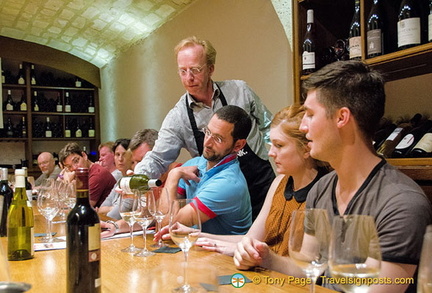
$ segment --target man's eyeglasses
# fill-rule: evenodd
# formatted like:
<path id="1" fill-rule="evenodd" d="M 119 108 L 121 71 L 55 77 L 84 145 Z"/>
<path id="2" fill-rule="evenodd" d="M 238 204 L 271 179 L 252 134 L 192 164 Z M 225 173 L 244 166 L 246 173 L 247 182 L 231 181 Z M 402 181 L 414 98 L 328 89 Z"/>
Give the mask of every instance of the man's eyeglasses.
<path id="1" fill-rule="evenodd" d="M 217 135 L 213 135 L 210 130 L 206 127 L 204 127 L 203 129 L 202 127 L 202 132 L 206 135 L 204 136 L 211 137 L 216 143 L 220 144 L 224 142 L 224 139 L 221 137 Z"/>
<path id="2" fill-rule="evenodd" d="M 192 75 L 197 75 L 201 73 L 203 69 L 206 64 L 202 65 L 204 66 L 198 67 L 193 67 L 185 69 L 183 68 L 179 68 L 178 71 L 179 75 L 182 76 L 186 76 L 188 72 Z"/>
<path id="3" fill-rule="evenodd" d="M 75 166 L 77 166 L 79 164 L 81 156 L 80 158 L 80 156 L 76 156 L 71 160 L 71 164 L 64 164 L 64 167 L 70 170 L 71 169 Z"/>

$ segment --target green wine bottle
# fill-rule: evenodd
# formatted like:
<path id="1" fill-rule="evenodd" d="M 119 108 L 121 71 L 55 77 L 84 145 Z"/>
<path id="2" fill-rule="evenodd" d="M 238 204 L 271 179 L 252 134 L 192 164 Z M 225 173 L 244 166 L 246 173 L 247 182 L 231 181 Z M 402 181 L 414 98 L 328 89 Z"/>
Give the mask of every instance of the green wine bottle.
<path id="1" fill-rule="evenodd" d="M 88 168 L 79 168 L 76 172 L 76 204 L 73 209 L 69 212 L 67 219 L 66 252 L 67 280 L 67 293 L 73 293 L 85 292 L 92 293 L 101 292 L 101 269 L 100 264 L 101 256 L 100 221 L 98 215 L 90 204 L 89 199 Z"/>
<path id="2" fill-rule="evenodd" d="M 142 174 L 135 174 L 135 175 L 123 177 L 119 180 L 119 186 L 122 190 L 124 192 L 128 194 L 132 194 L 134 190 L 138 190 L 143 191 L 148 190 L 152 187 L 162 186 L 162 182 L 158 179 L 149 179 L 146 175 Z"/>
<path id="3" fill-rule="evenodd" d="M 15 169 L 15 191 L 8 215 L 8 226 L 7 230 L 8 242 L 8 260 L 24 260 L 33 258 L 34 254 L 34 219 L 32 207 L 27 197 L 25 183 L 25 171 L 22 169 Z"/>

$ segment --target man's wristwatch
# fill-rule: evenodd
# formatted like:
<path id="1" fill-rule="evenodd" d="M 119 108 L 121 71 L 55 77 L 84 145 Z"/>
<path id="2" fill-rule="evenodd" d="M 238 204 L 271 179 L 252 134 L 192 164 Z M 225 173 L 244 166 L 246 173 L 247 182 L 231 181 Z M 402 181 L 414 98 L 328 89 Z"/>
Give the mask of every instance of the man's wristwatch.
<path id="1" fill-rule="evenodd" d="M 119 231 L 119 227 L 117 223 L 111 220 L 107 220 L 106 223 L 108 223 L 114 225 L 115 229 L 115 233 L 114 234 L 118 233 Z"/>

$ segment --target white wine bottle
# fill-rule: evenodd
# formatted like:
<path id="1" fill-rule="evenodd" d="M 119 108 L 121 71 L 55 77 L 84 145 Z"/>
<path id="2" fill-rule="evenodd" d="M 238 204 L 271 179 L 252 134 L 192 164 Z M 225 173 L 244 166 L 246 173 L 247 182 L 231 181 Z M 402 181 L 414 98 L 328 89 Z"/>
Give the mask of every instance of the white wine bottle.
<path id="1" fill-rule="evenodd" d="M 124 192 L 127 194 L 133 194 L 133 190 L 138 190 L 143 191 L 148 190 L 152 187 L 155 187 L 163 185 L 162 184 L 161 180 L 157 179 L 149 179 L 146 175 L 142 174 L 134 174 L 136 175 L 122 177 L 119 181 L 119 186 L 122 190 Z"/>
<path id="2" fill-rule="evenodd" d="M 66 251 L 67 281 L 67 293 L 94 292 L 101 292 L 101 266 L 100 268 L 101 254 L 100 223 L 98 215 L 90 204 L 89 199 L 88 168 L 78 168 L 76 172 L 76 204 L 69 213 L 67 219 Z"/>
<path id="3" fill-rule="evenodd" d="M 57 94 L 56 105 L 56 111 L 59 112 L 63 112 L 63 107 L 62 102 L 60 97 L 60 93 Z"/>
<path id="4" fill-rule="evenodd" d="M 314 11 L 310 8 L 307 12 L 307 26 L 306 31 L 303 42 L 302 65 L 302 74 L 310 74 L 316 70 L 316 42 L 315 38 L 314 15 Z"/>
<path id="5" fill-rule="evenodd" d="M 383 48 L 383 23 L 379 0 L 374 0 L 370 13 L 367 20 L 367 55 L 369 59 L 376 56 L 382 55 L 384 51 Z"/>
<path id="6" fill-rule="evenodd" d="M 36 82 L 35 67 L 33 63 L 31 66 L 30 76 L 31 80 L 31 85 L 35 85 L 38 83 Z"/>
<path id="7" fill-rule="evenodd" d="M 89 120 L 89 122 L 88 137 L 92 138 L 95 137 L 95 130 L 93 125 L 93 121 L 91 117 Z"/>
<path id="8" fill-rule="evenodd" d="M 50 119 L 49 117 L 46 117 L 45 134 L 46 139 L 47 138 L 51 138 L 52 136 L 52 131 Z"/>
<path id="9" fill-rule="evenodd" d="M 65 95 L 65 112 L 71 112 L 71 106 L 69 98 L 69 92 L 66 92 Z"/>
<path id="10" fill-rule="evenodd" d="M 13 111 L 14 109 L 14 104 L 11 93 L 11 90 L 8 90 L 7 93 L 7 97 L 5 110 L 8 111 Z"/>
<path id="11" fill-rule="evenodd" d="M 420 12 L 417 6 L 416 0 L 402 0 L 399 11 L 397 26 L 397 31 L 398 47 L 400 50 L 415 46 L 421 44 L 421 27 Z"/>
<path id="12" fill-rule="evenodd" d="M 71 131 L 69 127 L 69 119 L 66 119 L 65 122 L 65 135 L 64 133 L 65 138 L 70 138 L 71 136 Z"/>
<path id="13" fill-rule="evenodd" d="M 23 93 L 21 98 L 20 105 L 20 111 L 27 111 L 27 104 L 26 99 L 24 95 L 24 93 Z"/>
<path id="14" fill-rule="evenodd" d="M 349 37 L 349 57 L 350 59 L 359 60 L 361 59 L 361 41 L 360 20 L 360 0 L 355 0 L 355 9 L 352 21 L 350 26 Z"/>
<path id="15" fill-rule="evenodd" d="M 9 185 L 8 178 L 8 169 L 6 168 L 1 168 L 0 171 L 0 237 L 8 236 L 7 235 L 7 217 L 13 194 L 13 191 Z"/>
<path id="16" fill-rule="evenodd" d="M 38 112 L 40 110 L 39 107 L 38 98 L 37 91 L 34 91 L 33 106 L 33 111 Z"/>
<path id="17" fill-rule="evenodd" d="M 8 215 L 8 226 L 7 231 L 8 245 L 8 260 L 23 260 L 33 258 L 34 254 L 34 220 L 33 211 L 26 194 L 25 179 L 25 171 L 22 169 L 15 169 L 15 189 L 13 198 Z"/>
<path id="18" fill-rule="evenodd" d="M 21 85 L 24 85 L 25 83 L 25 76 L 24 71 L 21 63 L 19 66 L 19 70 L 17 78 L 17 83 Z"/>
<path id="19" fill-rule="evenodd" d="M 81 130 L 79 121 L 77 121 L 77 127 L 75 133 L 75 137 L 77 138 L 81 138 L 82 136 L 82 130 Z"/>

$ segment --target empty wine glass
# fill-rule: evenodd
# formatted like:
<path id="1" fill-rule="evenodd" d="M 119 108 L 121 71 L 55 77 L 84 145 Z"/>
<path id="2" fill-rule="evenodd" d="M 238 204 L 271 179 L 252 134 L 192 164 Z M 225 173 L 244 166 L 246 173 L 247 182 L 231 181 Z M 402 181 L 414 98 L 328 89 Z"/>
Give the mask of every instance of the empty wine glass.
<path id="1" fill-rule="evenodd" d="M 53 242 L 54 238 L 52 236 L 51 231 L 52 221 L 60 209 L 60 205 L 58 195 L 51 184 L 47 186 L 43 186 L 39 189 L 38 193 L 37 202 L 37 206 L 40 213 L 45 217 L 47 221 L 48 231 L 47 236 L 41 239 L 42 242 Z"/>
<path id="2" fill-rule="evenodd" d="M 134 213 L 135 213 L 132 209 L 133 203 L 135 199 L 136 195 L 134 194 L 127 194 L 123 192 L 120 194 L 119 207 L 119 211 L 122 218 L 125 222 L 129 225 L 130 231 L 131 244 L 127 247 L 121 250 L 122 252 L 135 253 L 139 251 L 140 249 L 136 247 L 135 246 L 134 244 L 133 227 L 135 223 Z"/>
<path id="3" fill-rule="evenodd" d="M 152 223 L 154 219 L 153 215 L 155 212 L 155 202 L 153 193 L 152 189 L 144 192 L 136 191 L 136 200 L 134 201 L 133 208 L 135 221 L 141 226 L 143 230 L 144 248 L 133 256 L 145 257 L 154 255 L 155 253 L 148 250 L 146 245 L 147 233 L 147 227 Z"/>
<path id="4" fill-rule="evenodd" d="M 381 251 L 377 232 L 374 220 L 371 216 L 363 215 L 346 215 L 333 218 L 333 223 L 329 254 L 329 266 L 331 274 L 335 278 L 343 278 L 345 282 L 340 282 L 339 285 L 345 292 L 352 292 L 359 293 L 368 292 L 371 283 L 373 285 L 373 279 L 378 277 L 380 271 L 381 259 Z"/>
<path id="5" fill-rule="evenodd" d="M 168 213 L 170 208 L 169 193 L 168 189 L 164 187 L 165 188 L 155 187 L 157 188 L 153 188 L 153 192 L 155 201 L 155 210 L 154 217 L 157 223 L 156 228 L 156 232 L 159 232 L 161 229 L 161 223 Z M 155 244 L 151 246 L 156 247 L 160 248 L 168 245 L 163 242 L 161 238 L 160 238 L 156 244 Z"/>
<path id="6" fill-rule="evenodd" d="M 184 254 L 184 276 L 183 285 L 174 289 L 173 292 L 193 292 L 198 289 L 192 287 L 188 282 L 187 275 L 188 255 L 190 249 L 199 237 L 201 230 L 201 223 L 198 209 L 193 199 L 177 199 L 172 201 L 170 210 L 169 233 L 172 239 L 182 250 Z"/>
<path id="7" fill-rule="evenodd" d="M 315 292 L 315 285 L 317 278 L 326 270 L 328 263 L 328 249 L 331 227 L 328 218 L 327 211 L 322 209 L 308 209 L 304 210 L 294 210 L 290 226 L 289 249 L 289 254 L 291 258 L 305 273 L 307 277 L 311 279 L 310 293 Z"/>

